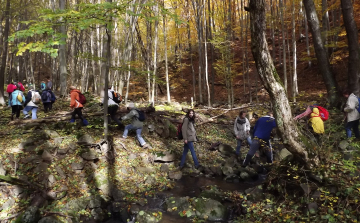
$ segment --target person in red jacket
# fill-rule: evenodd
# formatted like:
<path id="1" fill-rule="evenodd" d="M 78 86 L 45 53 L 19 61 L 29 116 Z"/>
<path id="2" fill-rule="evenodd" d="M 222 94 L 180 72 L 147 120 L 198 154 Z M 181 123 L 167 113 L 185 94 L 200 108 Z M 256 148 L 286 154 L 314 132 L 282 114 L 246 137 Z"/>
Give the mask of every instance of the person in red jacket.
<path id="1" fill-rule="evenodd" d="M 71 96 L 70 106 L 73 110 L 70 122 L 73 123 L 75 122 L 75 118 L 77 114 L 81 120 L 84 126 L 86 126 L 88 125 L 88 121 L 83 117 L 82 112 L 83 106 L 79 101 L 79 97 L 80 91 L 75 88 L 77 87 L 71 86 L 70 89 L 70 98 Z"/>

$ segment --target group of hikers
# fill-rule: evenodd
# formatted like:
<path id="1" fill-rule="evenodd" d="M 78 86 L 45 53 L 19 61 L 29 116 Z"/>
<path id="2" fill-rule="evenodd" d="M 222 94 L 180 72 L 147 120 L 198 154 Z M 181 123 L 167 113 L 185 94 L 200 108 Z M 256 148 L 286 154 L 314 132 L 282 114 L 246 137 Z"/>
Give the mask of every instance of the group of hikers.
<path id="1" fill-rule="evenodd" d="M 15 81 L 10 83 L 7 87 L 7 92 L 9 95 L 9 100 L 8 104 L 12 109 L 11 120 L 14 120 L 14 117 L 19 120 L 20 116 L 20 111 L 23 110 L 24 120 L 30 118 L 29 112 L 31 111 L 32 114 L 31 119 L 37 119 L 37 111 L 40 103 L 43 103 L 45 113 L 51 111 L 53 103 L 56 101 L 56 97 L 52 90 L 52 82 L 48 76 L 46 85 L 44 80 L 41 84 L 41 90 L 36 90 L 32 84 L 28 84 L 28 92 L 24 96 L 25 89 L 24 85 L 20 82 Z"/>
<path id="2" fill-rule="evenodd" d="M 250 148 L 242 163 L 243 167 L 247 166 L 257 151 L 262 147 L 267 159 L 268 164 L 273 162 L 273 153 L 270 138 L 272 130 L 277 127 L 276 122 L 271 111 L 266 116 L 260 117 L 256 122 L 252 134 L 250 132 L 250 124 L 245 111 L 240 111 L 234 122 L 234 132 L 237 142 L 235 153 L 240 159 L 240 152 L 242 144 L 246 140 Z M 14 115 L 19 118 L 21 108 L 24 104 L 23 112 L 26 118 L 30 117 L 27 112 L 32 111 L 32 119 L 36 119 L 36 114 L 39 102 L 42 101 L 45 112 L 50 111 L 56 98 L 54 94 L 51 90 L 52 84 L 48 77 L 48 83 L 43 82 L 41 86 L 42 91 L 41 95 L 30 85 L 26 97 L 21 93 L 26 90 L 23 85 L 19 82 L 10 83 L 8 87 L 9 97 L 9 104 L 12 108 L 12 120 Z M 108 92 L 108 118 L 114 120 L 117 124 L 119 128 L 125 128 L 121 139 L 126 140 L 129 130 L 135 130 L 137 139 L 142 148 L 152 148 L 145 141 L 141 135 L 145 119 L 144 112 L 136 108 L 133 102 L 127 104 L 128 113 L 119 120 L 116 115 L 121 100 L 121 96 L 109 87 Z M 201 166 L 196 155 L 194 144 L 197 140 L 195 125 L 196 115 L 194 109 L 189 109 L 178 129 L 178 138 L 183 140 L 184 144 L 182 157 L 179 167 L 180 170 L 184 168 L 188 151 L 191 151 L 196 170 Z M 360 139 L 359 128 L 360 111 L 359 98 L 348 90 L 343 90 L 343 96 L 348 99 L 343 110 L 347 122 L 345 128 L 347 137 L 350 138 L 353 131 L 357 141 Z M 324 122 L 328 119 L 329 115 L 328 111 L 317 104 L 313 104 L 308 106 L 304 112 L 293 119 L 297 120 L 308 116 L 309 129 L 315 136 L 318 140 L 320 135 L 324 134 Z M 82 112 L 86 99 L 76 87 L 70 86 L 70 107 L 73 109 L 70 121 L 71 123 L 75 122 L 76 114 L 85 126 L 89 124 L 87 120 L 83 117 Z M 121 122 L 125 120 L 132 120 L 131 124 L 124 126 Z M 106 101 L 102 98 L 102 104 Z M 48 97 L 43 97 L 46 93 Z"/>

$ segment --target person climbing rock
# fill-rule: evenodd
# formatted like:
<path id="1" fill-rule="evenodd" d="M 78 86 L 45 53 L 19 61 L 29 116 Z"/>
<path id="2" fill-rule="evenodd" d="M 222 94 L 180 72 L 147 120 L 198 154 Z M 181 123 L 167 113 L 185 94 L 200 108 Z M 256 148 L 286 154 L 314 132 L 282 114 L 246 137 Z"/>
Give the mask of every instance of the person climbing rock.
<path id="1" fill-rule="evenodd" d="M 201 166 L 200 165 L 195 152 L 194 144 L 197 140 L 196 132 L 195 127 L 195 120 L 196 116 L 194 110 L 190 109 L 187 113 L 183 121 L 182 128 L 182 132 L 184 143 L 183 152 L 181 160 L 179 167 L 180 170 L 184 168 L 185 163 L 187 154 L 190 149 L 190 153 L 191 152 L 195 166 L 196 170 L 197 169 Z"/>
<path id="2" fill-rule="evenodd" d="M 273 116 L 273 112 L 270 112 L 269 115 L 259 118 L 256 123 L 254 129 L 254 138 L 252 139 L 252 143 L 249 150 L 247 155 L 243 162 L 243 167 L 247 166 L 250 162 L 256 151 L 261 147 L 265 147 L 265 152 L 267 159 L 268 164 L 273 162 L 273 156 L 272 149 L 270 141 L 270 136 L 273 129 L 276 128 L 276 122 Z"/>
<path id="3" fill-rule="evenodd" d="M 143 127 L 143 121 L 141 121 L 140 115 L 140 111 L 135 108 L 135 104 L 132 102 L 130 102 L 127 106 L 127 108 L 130 112 L 126 115 L 121 118 L 121 120 L 126 120 L 130 119 L 132 120 L 131 124 L 125 126 L 125 129 L 122 137 L 125 139 L 127 138 L 129 130 L 135 130 L 137 138 L 142 148 L 146 148 L 151 149 L 151 146 L 147 144 L 141 135 Z"/>

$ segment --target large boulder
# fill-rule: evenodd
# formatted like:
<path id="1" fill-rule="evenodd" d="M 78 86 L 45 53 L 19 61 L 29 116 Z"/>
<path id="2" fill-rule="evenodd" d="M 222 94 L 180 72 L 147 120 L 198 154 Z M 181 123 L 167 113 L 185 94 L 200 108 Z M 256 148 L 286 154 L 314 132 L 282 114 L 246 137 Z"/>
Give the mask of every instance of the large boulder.
<path id="1" fill-rule="evenodd" d="M 223 166 L 222 169 L 222 173 L 226 176 L 233 175 L 234 172 L 232 167 L 227 166 Z"/>
<path id="2" fill-rule="evenodd" d="M 156 153 L 155 159 L 154 157 L 154 161 L 159 162 L 173 162 L 175 159 L 175 154 L 172 153 L 168 151 L 164 151 L 166 152 Z"/>
<path id="3" fill-rule="evenodd" d="M 160 222 L 161 218 L 162 218 L 162 214 L 161 213 L 153 212 L 155 213 L 148 211 L 139 211 L 139 212 L 136 217 L 136 222 L 147 223 L 156 223 Z"/>
<path id="4" fill-rule="evenodd" d="M 177 213 L 186 211 L 187 213 L 185 214 L 189 217 L 191 217 L 195 216 L 195 212 L 193 211 L 192 210 L 191 205 L 189 202 L 189 197 L 171 197 L 166 199 L 166 207 L 168 212 L 173 212 L 173 211 Z"/>
<path id="5" fill-rule="evenodd" d="M 39 221 L 40 217 L 40 215 L 39 208 L 35 206 L 31 206 L 27 208 L 27 209 L 24 213 L 20 218 L 21 218 L 19 222 L 26 223 L 37 223 Z"/>
<path id="6" fill-rule="evenodd" d="M 278 154 L 278 160 L 281 161 L 285 160 L 287 161 L 291 161 L 293 158 L 294 157 L 292 153 L 290 152 L 285 148 L 283 148 Z"/>
<path id="7" fill-rule="evenodd" d="M 248 200 L 251 201 L 262 201 L 264 198 L 263 190 L 261 185 L 245 190 L 245 193 L 248 194 Z"/>
<path id="8" fill-rule="evenodd" d="M 78 140 L 78 144 L 93 144 L 95 140 L 94 141 L 93 137 L 87 134 L 85 134 L 81 136 Z"/>
<path id="9" fill-rule="evenodd" d="M 81 154 L 81 156 L 84 160 L 91 161 L 97 159 L 98 159 L 98 153 L 94 150 L 92 149 L 88 151 Z"/>
<path id="10" fill-rule="evenodd" d="M 168 173 L 168 175 L 170 179 L 179 180 L 182 178 L 182 172 L 180 171 L 172 171 Z"/>
<path id="11" fill-rule="evenodd" d="M 90 202 L 90 198 L 88 197 L 82 197 L 78 198 L 71 200 L 67 203 L 63 209 L 63 211 L 69 213 L 76 214 L 80 211 L 84 209 L 88 206 Z"/>
<path id="12" fill-rule="evenodd" d="M 196 216 L 202 219 L 208 220 L 211 221 L 224 221 L 226 220 L 227 210 L 225 206 L 223 205 L 218 201 L 211 199 L 201 198 L 197 198 L 192 201 L 193 208 L 194 207 L 195 208 L 195 212 Z"/>
<path id="13" fill-rule="evenodd" d="M 338 147 L 343 151 L 346 151 L 350 144 L 349 143 L 347 140 L 343 140 L 339 143 Z"/>
<path id="14" fill-rule="evenodd" d="M 230 155 L 234 154 L 235 150 L 229 145 L 225 144 L 220 144 L 218 148 L 219 151 L 222 155 L 227 156 L 232 156 Z"/>

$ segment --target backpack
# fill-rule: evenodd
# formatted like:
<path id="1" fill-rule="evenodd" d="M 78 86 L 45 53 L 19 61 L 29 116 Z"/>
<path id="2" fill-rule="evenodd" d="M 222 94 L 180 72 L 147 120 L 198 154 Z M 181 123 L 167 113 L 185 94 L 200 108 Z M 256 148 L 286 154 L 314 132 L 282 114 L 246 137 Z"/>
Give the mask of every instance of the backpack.
<path id="1" fill-rule="evenodd" d="M 11 93 L 14 91 L 15 87 L 15 85 L 13 84 L 9 84 L 7 87 L 7 88 L 6 92 L 10 94 Z"/>
<path id="2" fill-rule="evenodd" d="M 54 93 L 51 91 L 50 90 L 51 98 L 51 102 L 55 102 L 56 101 L 56 97 Z"/>
<path id="3" fill-rule="evenodd" d="M 82 104 L 82 105 L 86 104 L 86 98 L 82 93 L 78 92 L 79 96 L 79 98 L 78 102 Z"/>
<path id="4" fill-rule="evenodd" d="M 23 102 L 23 95 L 21 91 L 20 91 L 17 96 L 17 100 L 21 103 Z"/>
<path id="5" fill-rule="evenodd" d="M 112 99 L 115 103 L 119 104 L 122 100 L 122 98 L 120 94 L 114 91 L 112 91 Z"/>
<path id="6" fill-rule="evenodd" d="M 46 84 L 45 83 L 41 83 L 41 89 L 44 90 L 46 89 Z"/>
<path id="7" fill-rule="evenodd" d="M 178 124 L 177 131 L 177 136 L 178 140 L 182 140 L 183 139 L 182 128 L 183 123 L 179 123 L 181 124 Z"/>
<path id="8" fill-rule="evenodd" d="M 145 121 L 146 117 L 145 118 L 145 113 L 143 111 L 136 109 L 136 111 L 137 111 L 139 115 L 138 120 L 142 122 Z"/>
<path id="9" fill-rule="evenodd" d="M 34 91 L 33 90 L 32 95 L 31 101 L 35 104 L 39 104 L 40 103 L 42 98 L 41 97 L 39 93 L 40 92 L 36 92 Z"/>
<path id="10" fill-rule="evenodd" d="M 21 82 L 17 82 L 18 86 L 19 84 L 19 89 L 20 91 L 24 91 L 25 89 L 25 88 Z"/>
<path id="11" fill-rule="evenodd" d="M 42 102 L 46 102 L 45 103 L 50 101 L 51 97 L 51 94 L 47 91 L 43 91 L 41 97 Z"/>
<path id="12" fill-rule="evenodd" d="M 320 117 L 319 115 L 319 117 L 324 121 L 328 120 L 329 116 L 329 112 L 327 111 L 328 110 L 320 106 L 313 106 L 317 108 L 318 108 L 319 112 Z"/>

